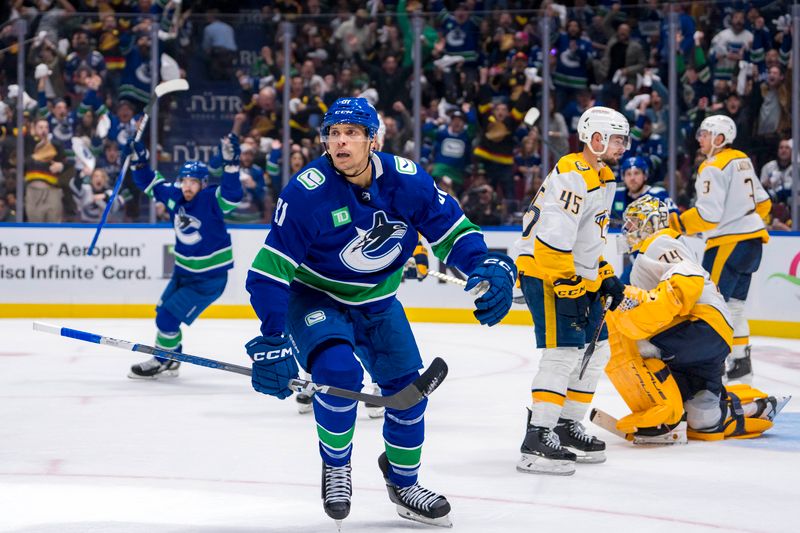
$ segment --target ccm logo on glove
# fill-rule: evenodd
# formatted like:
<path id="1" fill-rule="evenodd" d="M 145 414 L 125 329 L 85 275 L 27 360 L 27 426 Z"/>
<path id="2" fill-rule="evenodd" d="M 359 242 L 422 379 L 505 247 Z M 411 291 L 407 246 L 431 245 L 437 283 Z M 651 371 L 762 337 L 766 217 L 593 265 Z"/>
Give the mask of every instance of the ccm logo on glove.
<path id="1" fill-rule="evenodd" d="M 284 357 L 289 357 L 293 356 L 293 352 L 292 348 L 283 348 L 285 349 L 273 350 L 265 352 L 257 352 L 253 353 L 251 357 L 255 361 L 273 360 L 280 359 Z"/>

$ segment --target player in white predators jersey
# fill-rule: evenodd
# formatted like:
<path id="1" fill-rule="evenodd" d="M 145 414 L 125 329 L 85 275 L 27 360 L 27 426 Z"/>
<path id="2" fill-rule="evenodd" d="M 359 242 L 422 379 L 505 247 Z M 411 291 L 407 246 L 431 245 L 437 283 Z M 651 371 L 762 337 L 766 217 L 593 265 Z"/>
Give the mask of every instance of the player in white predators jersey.
<path id="1" fill-rule="evenodd" d="M 677 232 L 668 228 L 669 211 L 666 203 L 646 194 L 632 203 L 625 211 L 623 231 L 634 260 L 630 286 L 625 289 L 626 298 L 617 310 L 607 315 L 611 356 L 606 373 L 633 413 L 617 421 L 615 429 L 627 434 L 635 444 L 675 444 L 687 442 L 687 437 L 702 440 L 720 440 L 727 437 L 748 438 L 758 436 L 772 426 L 772 420 L 788 401 L 790 396 L 771 397 L 745 384 L 723 387 L 721 371 L 733 341 L 733 333 L 728 308 L 716 287 Z"/>
<path id="2" fill-rule="evenodd" d="M 752 275 L 760 265 L 763 244 L 769 239 L 763 219 L 771 211 L 771 201 L 762 186 L 747 155 L 730 147 L 736 136 L 736 125 L 728 116 L 716 115 L 704 119 L 696 133 L 701 151 L 708 158 L 699 168 L 695 185 L 696 193 L 696 205 L 679 216 L 672 216 L 670 225 L 674 229 L 690 235 L 702 232 L 707 242 L 702 264 L 719 288 L 731 311 L 734 336 L 732 353 L 728 359 L 727 378 L 733 380 L 752 381 L 752 368 L 750 359 L 749 326 L 743 313 Z"/>
<path id="3" fill-rule="evenodd" d="M 609 355 L 606 330 L 602 331 L 598 345 L 583 378 L 579 377 L 583 349 L 598 326 L 605 297 L 612 296 L 612 309 L 622 301 L 624 287 L 602 256 L 609 222 L 609 214 L 615 191 L 615 177 L 608 165 L 616 165 L 629 145 L 629 124 L 623 115 L 609 108 L 593 107 L 584 112 L 578 123 L 579 138 L 584 144 L 583 151 L 562 157 L 544 181 L 523 219 L 523 235 L 516 245 L 521 252 L 517 260 L 521 288 L 534 322 L 537 348 L 544 348 L 538 371 L 532 382 L 532 404 L 517 470 L 522 472 L 567 475 L 574 473 L 576 461 L 594 463 L 605 461 L 605 444 L 597 438 L 587 435 L 580 422 L 586 413 Z"/>

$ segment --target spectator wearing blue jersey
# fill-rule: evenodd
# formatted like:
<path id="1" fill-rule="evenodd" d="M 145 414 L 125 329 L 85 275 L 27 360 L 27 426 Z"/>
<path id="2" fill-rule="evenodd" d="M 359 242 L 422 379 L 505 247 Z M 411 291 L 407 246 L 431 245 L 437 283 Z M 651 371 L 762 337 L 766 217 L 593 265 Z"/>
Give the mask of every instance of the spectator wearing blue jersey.
<path id="1" fill-rule="evenodd" d="M 445 175 L 451 179 L 453 188 L 456 194 L 460 194 L 463 188 L 465 171 L 471 157 L 472 137 L 466 126 L 467 117 L 461 110 L 456 110 L 450 116 L 450 123 L 439 127 L 436 133 L 433 148 L 433 167 L 431 174 L 438 183 Z"/>
<path id="2" fill-rule="evenodd" d="M 204 162 L 194 160 L 185 162 L 180 170 L 175 184 L 167 183 L 162 175 L 149 167 L 147 150 L 141 141 L 128 145 L 135 184 L 147 195 L 164 204 L 173 224 L 176 236 L 174 251 L 175 267 L 171 278 L 156 307 L 156 348 L 180 352 L 182 348 L 181 324 L 190 325 L 209 306 L 222 295 L 227 282 L 228 272 L 233 266 L 233 256 L 231 240 L 223 217 L 235 209 L 243 194 L 239 171 L 240 152 L 238 138 L 232 133 L 221 139 L 219 151 L 223 166 L 221 185 L 208 186 L 209 168 Z M 177 376 L 180 362 L 154 357 L 146 361 L 132 366 L 128 377 L 135 379 L 152 379 Z"/>
<path id="3" fill-rule="evenodd" d="M 554 46 L 557 58 L 553 83 L 556 89 L 556 97 L 558 101 L 558 108 L 561 109 L 565 103 L 574 97 L 575 91 L 587 88 L 588 84 L 591 55 L 593 50 L 591 41 L 582 36 L 580 23 L 573 18 L 567 22 L 566 30 L 559 34 Z"/>

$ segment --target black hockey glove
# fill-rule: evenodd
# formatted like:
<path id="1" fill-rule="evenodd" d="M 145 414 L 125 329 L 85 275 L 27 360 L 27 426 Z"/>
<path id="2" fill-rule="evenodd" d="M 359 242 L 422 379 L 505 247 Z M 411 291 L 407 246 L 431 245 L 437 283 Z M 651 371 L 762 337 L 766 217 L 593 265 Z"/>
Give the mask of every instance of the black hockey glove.
<path id="1" fill-rule="evenodd" d="M 556 312 L 557 316 L 565 320 L 577 329 L 585 329 L 588 324 L 590 304 L 590 300 L 587 294 L 585 283 L 582 277 L 577 275 L 570 278 L 563 278 L 555 281 L 553 285 L 556 298 L 555 302 Z"/>

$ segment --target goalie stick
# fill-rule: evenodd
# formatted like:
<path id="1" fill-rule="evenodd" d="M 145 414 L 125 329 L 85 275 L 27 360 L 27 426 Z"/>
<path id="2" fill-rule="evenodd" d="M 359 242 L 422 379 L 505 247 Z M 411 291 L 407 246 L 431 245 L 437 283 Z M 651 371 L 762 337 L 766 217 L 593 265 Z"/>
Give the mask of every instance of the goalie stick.
<path id="1" fill-rule="evenodd" d="M 148 121 L 152 108 L 157 100 L 161 97 L 169 93 L 189 90 L 189 85 L 186 79 L 179 78 L 160 83 L 155 87 L 154 92 L 144 110 L 143 115 L 137 127 L 134 139 L 134 141 L 140 141 Z M 131 155 L 129 153 L 124 161 L 113 190 L 108 200 L 92 239 L 88 251 L 88 255 L 91 256 L 93 252 L 102 228 L 105 224 L 110 210 L 113 205 L 122 183 L 129 167 Z"/>
<path id="2" fill-rule="evenodd" d="M 590 421 L 599 427 L 623 439 L 631 441 L 633 438 L 632 434 L 627 434 L 619 430 L 616 425 L 619 420 L 602 410 L 596 408 L 592 408 L 589 417 Z"/>
<path id="3" fill-rule="evenodd" d="M 606 299 L 600 319 L 591 341 L 584 352 L 580 368 L 579 379 L 582 379 L 589 362 L 596 348 L 597 343 L 601 334 L 604 325 L 606 313 L 607 313 L 612 302 L 612 299 L 609 295 Z"/>
<path id="4" fill-rule="evenodd" d="M 297 379 L 290 380 L 289 387 L 296 392 L 311 394 L 317 392 L 400 410 L 404 410 L 414 406 L 427 397 L 444 381 L 448 372 L 448 367 L 443 359 L 436 357 L 422 374 L 413 382 L 393 395 L 385 396 L 368 394 L 316 383 L 307 380 Z M 253 373 L 250 368 L 220 361 L 161 349 L 150 346 L 117 339 L 83 331 L 34 321 L 33 326 L 34 330 L 93 343 L 147 354 L 173 360 L 249 376 Z"/>

